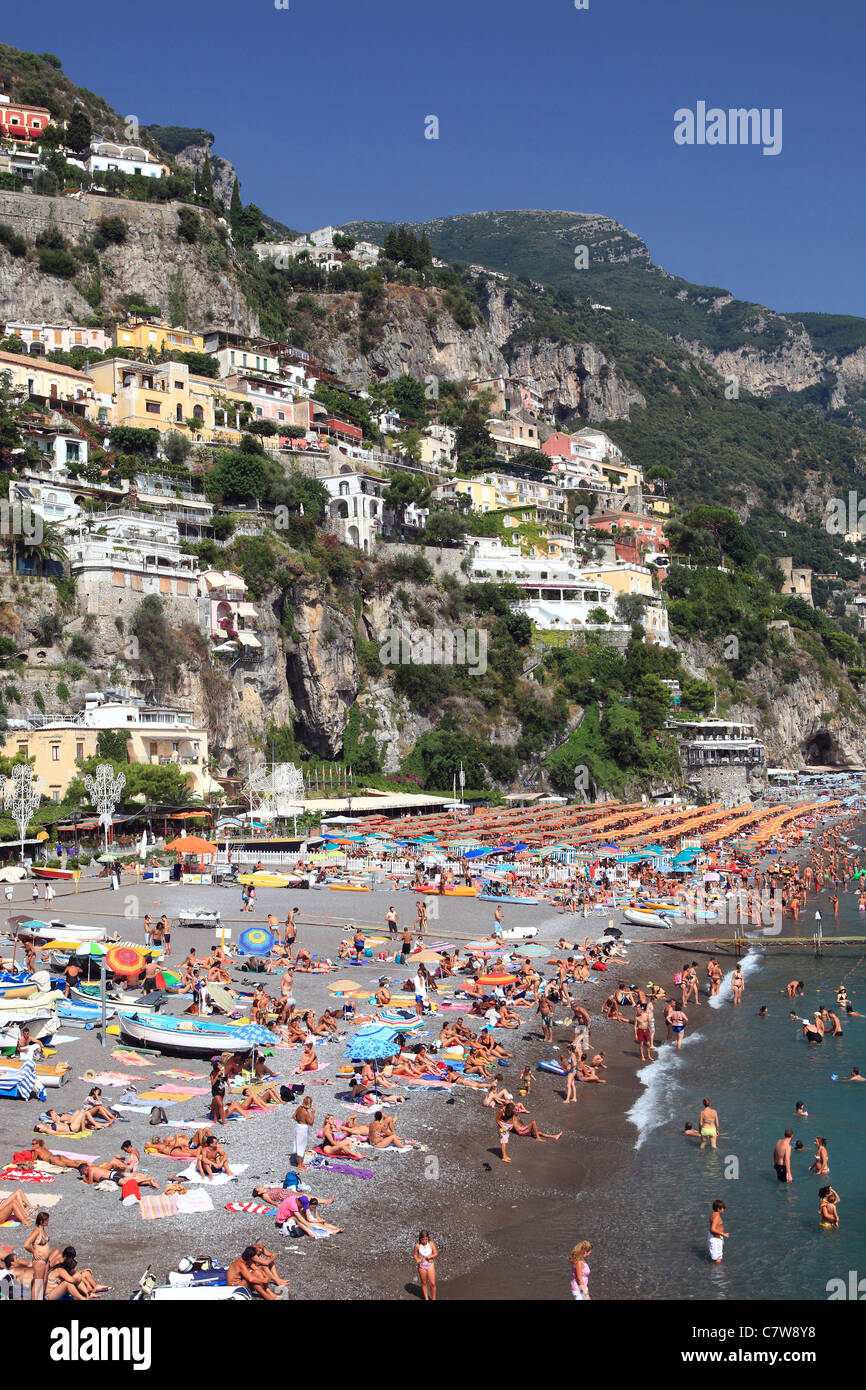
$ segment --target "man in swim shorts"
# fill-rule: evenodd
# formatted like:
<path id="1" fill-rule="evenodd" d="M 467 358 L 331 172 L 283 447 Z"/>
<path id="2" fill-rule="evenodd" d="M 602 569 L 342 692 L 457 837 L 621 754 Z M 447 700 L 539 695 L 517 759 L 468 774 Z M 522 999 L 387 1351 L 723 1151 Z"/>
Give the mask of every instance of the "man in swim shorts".
<path id="1" fill-rule="evenodd" d="M 723 1215 L 725 1209 L 725 1203 L 718 1198 L 712 1202 L 712 1209 L 709 1222 L 708 1239 L 708 1250 L 710 1260 L 714 1263 L 722 1263 L 724 1248 L 724 1240 L 729 1238 L 729 1233 L 725 1231 Z"/>
<path id="2" fill-rule="evenodd" d="M 788 1127 L 784 1133 L 784 1137 L 776 1142 L 773 1155 L 773 1164 L 779 1183 L 789 1183 L 793 1181 L 791 1170 L 790 1157 L 791 1144 L 793 1137 L 793 1131 Z"/>

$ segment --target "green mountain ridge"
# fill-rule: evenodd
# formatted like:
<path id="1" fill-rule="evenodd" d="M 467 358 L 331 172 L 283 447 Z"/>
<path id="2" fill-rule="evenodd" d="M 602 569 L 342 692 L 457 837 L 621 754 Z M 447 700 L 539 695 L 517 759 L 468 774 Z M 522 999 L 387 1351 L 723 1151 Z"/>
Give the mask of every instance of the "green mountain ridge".
<path id="1" fill-rule="evenodd" d="M 810 322 L 816 333 L 813 344 L 834 357 L 866 344 L 866 317 L 782 313 L 754 302 L 738 300 L 721 287 L 696 285 L 655 265 L 644 240 L 607 216 L 566 211 L 504 210 L 459 215 L 405 224 L 416 233 L 425 231 L 437 258 L 478 265 L 503 273 L 536 281 L 581 297 L 601 301 L 645 322 L 672 339 L 700 345 L 715 353 L 748 346 L 772 353 Z M 344 225 L 351 234 L 381 243 L 392 222 L 356 221 Z M 576 270 L 575 259 L 579 247 L 587 247 L 588 268 Z"/>

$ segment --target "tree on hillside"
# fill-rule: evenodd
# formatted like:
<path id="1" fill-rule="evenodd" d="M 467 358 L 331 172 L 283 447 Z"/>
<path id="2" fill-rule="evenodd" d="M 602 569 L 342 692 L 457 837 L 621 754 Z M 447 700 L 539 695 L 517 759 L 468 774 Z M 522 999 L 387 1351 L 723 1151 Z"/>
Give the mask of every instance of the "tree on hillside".
<path id="1" fill-rule="evenodd" d="M 467 406 L 456 432 L 456 443 L 455 447 L 459 472 L 470 473 L 493 464 L 496 459 L 496 446 L 487 429 L 485 414 L 478 402 L 473 401 Z"/>
<path id="2" fill-rule="evenodd" d="M 161 699 L 166 688 L 175 685 L 177 676 L 176 643 L 171 629 L 166 619 L 163 602 L 157 594 L 146 595 L 137 608 L 132 619 L 132 632 L 137 641 L 138 660 L 151 679 L 155 697 Z"/>
<path id="3" fill-rule="evenodd" d="M 249 502 L 261 500 L 264 495 L 267 479 L 266 461 L 263 454 L 239 449 L 220 451 L 214 465 L 207 474 L 205 480 L 205 490 L 208 496 L 219 502 Z"/>
<path id="4" fill-rule="evenodd" d="M 735 527 L 740 527 L 739 519 L 734 511 L 725 507 L 702 504 L 693 508 L 684 518 L 686 526 L 708 531 L 712 536 L 718 552 L 720 565 L 724 565 L 724 536 Z"/>
<path id="5" fill-rule="evenodd" d="M 431 488 L 417 473 L 395 473 L 390 474 L 390 484 L 383 494 L 384 503 L 394 509 L 399 527 L 404 527 L 406 511 L 411 504 L 424 508 L 430 500 Z"/>
<path id="6" fill-rule="evenodd" d="M 67 125 L 66 138 L 67 146 L 78 154 L 89 153 L 90 145 L 93 135 L 92 125 L 85 109 L 78 104 L 74 109 Z"/>

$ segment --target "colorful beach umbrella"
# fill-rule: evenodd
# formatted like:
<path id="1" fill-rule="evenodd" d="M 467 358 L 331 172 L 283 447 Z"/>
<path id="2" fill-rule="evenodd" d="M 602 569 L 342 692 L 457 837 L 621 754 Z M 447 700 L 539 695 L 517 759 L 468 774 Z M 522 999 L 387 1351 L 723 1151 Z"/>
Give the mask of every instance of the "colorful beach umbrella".
<path id="1" fill-rule="evenodd" d="M 106 964 L 114 973 L 127 976 L 138 975 L 144 967 L 147 956 L 146 951 L 132 946 L 116 945 L 107 949 L 105 953 Z"/>
<path id="2" fill-rule="evenodd" d="M 166 844 L 165 849 L 184 854 L 196 854 L 201 855 L 217 853 L 217 845 L 196 836 L 186 835 L 175 838 Z"/>
<path id="3" fill-rule="evenodd" d="M 158 989 L 165 989 L 176 988 L 180 983 L 180 975 L 173 971 L 169 970 L 160 970 L 155 977 L 155 981 Z M 213 993 L 213 986 L 209 986 L 211 993 Z"/>
<path id="4" fill-rule="evenodd" d="M 361 1028 L 348 1043 L 344 1056 L 351 1060 L 370 1060 L 393 1056 L 396 1048 L 394 1030 L 379 1023 Z"/>
<path id="5" fill-rule="evenodd" d="M 480 976 L 477 982 L 483 985 L 504 986 L 516 982 L 516 976 L 505 973 L 498 973 Z"/>
<path id="6" fill-rule="evenodd" d="M 269 954 L 273 947 L 275 940 L 274 934 L 265 928 L 256 926 L 248 928 L 241 932 L 238 939 L 238 949 L 241 954 L 256 956 L 265 956 Z"/>

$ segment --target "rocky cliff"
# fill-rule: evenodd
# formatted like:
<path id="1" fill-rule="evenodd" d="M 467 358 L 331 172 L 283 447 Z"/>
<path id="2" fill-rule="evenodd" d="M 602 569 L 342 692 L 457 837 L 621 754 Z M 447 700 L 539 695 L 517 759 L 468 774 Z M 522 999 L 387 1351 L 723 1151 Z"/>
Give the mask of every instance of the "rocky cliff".
<path id="1" fill-rule="evenodd" d="M 218 238 L 215 219 L 200 208 L 195 211 L 207 233 L 207 245 L 191 244 L 178 238 L 179 203 L 156 204 L 111 197 L 50 197 L 0 190 L 0 220 L 26 239 L 31 249 L 39 233 L 56 226 L 72 248 L 89 246 L 101 218 L 122 217 L 129 231 L 124 243 L 107 247 L 100 255 L 101 312 L 116 309 L 122 296 L 133 296 L 160 309 L 161 314 L 172 317 L 171 310 L 184 307 L 186 325 L 196 330 L 211 324 L 257 333 L 258 319 L 245 300 L 232 269 L 231 257 Z M 34 250 L 19 259 L 0 246 L 0 319 L 77 322 L 95 312 L 80 290 L 92 280 L 92 270 L 84 263 L 81 274 L 71 281 L 41 272 Z"/>

